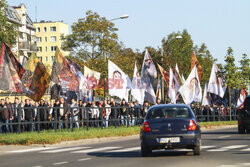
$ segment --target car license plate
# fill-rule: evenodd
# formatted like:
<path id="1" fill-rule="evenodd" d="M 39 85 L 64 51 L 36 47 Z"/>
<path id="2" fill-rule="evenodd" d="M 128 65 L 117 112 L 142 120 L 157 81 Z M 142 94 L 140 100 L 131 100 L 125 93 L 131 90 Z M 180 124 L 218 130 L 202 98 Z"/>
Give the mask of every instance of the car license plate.
<path id="1" fill-rule="evenodd" d="M 180 141 L 180 137 L 171 137 L 169 138 L 161 138 L 159 139 L 159 143 L 179 143 Z"/>

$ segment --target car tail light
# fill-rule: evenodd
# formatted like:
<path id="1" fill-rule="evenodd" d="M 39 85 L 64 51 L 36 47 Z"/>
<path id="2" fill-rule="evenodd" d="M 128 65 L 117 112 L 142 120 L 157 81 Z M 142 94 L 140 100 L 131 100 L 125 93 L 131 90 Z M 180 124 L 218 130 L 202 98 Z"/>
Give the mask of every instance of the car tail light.
<path id="1" fill-rule="evenodd" d="M 197 126 L 194 120 L 190 120 L 189 124 L 188 131 L 193 131 L 197 129 Z"/>
<path id="2" fill-rule="evenodd" d="M 143 132 L 150 132 L 151 130 L 148 122 L 147 121 L 145 122 L 144 123 L 142 128 Z"/>

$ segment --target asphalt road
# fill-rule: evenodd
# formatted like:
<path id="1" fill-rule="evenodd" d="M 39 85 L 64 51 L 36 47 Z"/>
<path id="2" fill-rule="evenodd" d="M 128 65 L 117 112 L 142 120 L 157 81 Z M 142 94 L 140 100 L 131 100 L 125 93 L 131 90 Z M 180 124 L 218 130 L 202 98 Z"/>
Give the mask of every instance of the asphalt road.
<path id="1" fill-rule="evenodd" d="M 194 156 L 191 150 L 161 151 L 154 152 L 152 156 L 144 158 L 140 156 L 140 143 L 138 138 L 111 141 L 93 144 L 76 145 L 69 147 L 62 146 L 48 147 L 38 147 L 30 149 L 26 149 L 7 151 L 4 154 L 0 155 L 0 167 L 12 167 L 16 166 L 21 167 L 49 167 L 53 166 L 66 167 L 90 166 L 93 167 L 97 166 L 104 167 L 145 167 L 149 166 L 158 167 L 162 166 L 187 167 L 192 167 L 196 166 L 201 167 L 243 167 L 250 166 L 250 134 L 239 135 L 236 128 L 229 128 L 225 129 L 209 130 L 202 133 L 202 152 L 200 156 Z"/>

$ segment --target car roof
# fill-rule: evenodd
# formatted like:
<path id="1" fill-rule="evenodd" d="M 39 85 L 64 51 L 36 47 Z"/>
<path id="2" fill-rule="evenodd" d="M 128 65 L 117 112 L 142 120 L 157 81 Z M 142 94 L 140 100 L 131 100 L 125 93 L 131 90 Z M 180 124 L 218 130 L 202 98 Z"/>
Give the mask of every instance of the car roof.
<path id="1" fill-rule="evenodd" d="M 150 107 L 152 110 L 152 108 L 165 107 L 186 107 L 190 108 L 188 105 L 184 104 L 158 104 L 160 105 L 155 105 Z"/>

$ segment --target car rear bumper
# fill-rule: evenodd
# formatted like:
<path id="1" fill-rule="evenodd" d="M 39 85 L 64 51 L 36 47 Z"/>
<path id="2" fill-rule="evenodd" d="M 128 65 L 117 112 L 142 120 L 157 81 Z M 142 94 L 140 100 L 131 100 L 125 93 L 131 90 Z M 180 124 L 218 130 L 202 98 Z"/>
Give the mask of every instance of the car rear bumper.
<path id="1" fill-rule="evenodd" d="M 160 135 L 156 135 L 149 132 L 150 133 L 145 133 L 141 134 L 141 140 L 144 146 L 145 146 L 152 149 L 169 149 L 182 148 L 186 148 L 191 149 L 200 144 L 200 140 L 201 138 L 199 133 L 194 132 L 190 132 L 186 134 L 176 134 Z M 159 138 L 164 138 L 167 137 L 180 137 L 180 142 L 176 143 L 159 143 Z"/>

